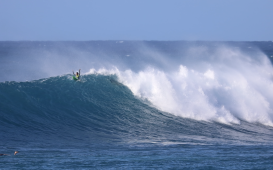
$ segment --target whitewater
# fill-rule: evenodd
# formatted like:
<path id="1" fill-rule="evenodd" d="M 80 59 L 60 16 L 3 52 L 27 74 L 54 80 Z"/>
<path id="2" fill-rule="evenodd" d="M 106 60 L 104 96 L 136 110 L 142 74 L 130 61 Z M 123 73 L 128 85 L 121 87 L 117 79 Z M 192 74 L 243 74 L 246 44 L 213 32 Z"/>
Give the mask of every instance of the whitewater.
<path id="1" fill-rule="evenodd" d="M 222 46 L 211 52 L 205 47 L 201 47 L 191 48 L 186 55 L 191 57 L 185 57 L 184 60 L 190 60 L 190 62 L 185 62 L 181 61 L 181 64 L 174 66 L 172 70 L 156 68 L 149 66 L 137 72 L 130 70 L 121 71 L 116 67 L 109 69 L 92 69 L 86 74 L 117 75 L 119 81 L 130 89 L 135 96 L 148 100 L 156 107 L 161 110 L 175 115 L 197 120 L 216 121 L 223 123 L 232 123 L 239 124 L 241 119 L 250 122 L 254 122 L 272 126 L 272 107 L 273 99 L 272 82 L 273 72 L 272 65 L 267 56 L 261 53 L 256 54 L 257 56 L 253 58 L 237 49 L 236 50 Z M 170 62 L 165 59 L 161 64 L 168 65 Z"/>
<path id="2" fill-rule="evenodd" d="M 273 149 L 272 145 L 273 133 L 273 69 L 272 64 L 273 42 L 198 42 L 176 41 L 88 41 L 86 42 L 0 42 L 0 70 L 3 75 L 0 81 L 0 153 L 9 153 L 19 150 L 19 154 L 0 157 L 0 166 L 6 169 L 27 169 L 31 168 L 54 169 L 107 169 L 111 168 L 118 169 L 167 169 L 171 168 L 180 169 L 272 169 Z M 81 68 L 81 78 L 78 82 L 72 79 L 72 70 L 76 71 Z"/>

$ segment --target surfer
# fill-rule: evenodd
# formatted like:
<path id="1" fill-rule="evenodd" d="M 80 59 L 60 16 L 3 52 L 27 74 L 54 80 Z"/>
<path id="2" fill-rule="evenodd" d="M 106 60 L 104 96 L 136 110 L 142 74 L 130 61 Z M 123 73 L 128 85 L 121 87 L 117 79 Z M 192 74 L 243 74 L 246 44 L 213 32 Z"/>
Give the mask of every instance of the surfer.
<path id="1" fill-rule="evenodd" d="M 10 154 L 0 154 L 0 156 L 8 156 Z M 14 154 L 15 155 L 19 152 L 17 151 L 15 151 Z"/>
<path id="2" fill-rule="evenodd" d="M 80 68 L 78 73 L 77 71 L 75 76 L 74 72 L 73 70 L 73 75 L 74 75 L 76 79 L 80 79 L 80 70 L 81 70 Z"/>

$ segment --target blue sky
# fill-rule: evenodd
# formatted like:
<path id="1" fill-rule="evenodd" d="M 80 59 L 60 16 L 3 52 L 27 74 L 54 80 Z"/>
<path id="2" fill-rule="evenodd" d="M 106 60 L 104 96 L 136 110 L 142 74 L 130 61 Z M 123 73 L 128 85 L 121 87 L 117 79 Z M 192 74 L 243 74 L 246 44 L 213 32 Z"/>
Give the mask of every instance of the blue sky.
<path id="1" fill-rule="evenodd" d="M 0 41 L 13 40 L 11 41 L 24 40 L 40 41 L 50 40 L 54 41 L 63 40 L 74 40 L 78 41 L 87 40 L 198 40 L 221 41 L 273 41 L 273 0 L 72 0 L 0 0 Z"/>

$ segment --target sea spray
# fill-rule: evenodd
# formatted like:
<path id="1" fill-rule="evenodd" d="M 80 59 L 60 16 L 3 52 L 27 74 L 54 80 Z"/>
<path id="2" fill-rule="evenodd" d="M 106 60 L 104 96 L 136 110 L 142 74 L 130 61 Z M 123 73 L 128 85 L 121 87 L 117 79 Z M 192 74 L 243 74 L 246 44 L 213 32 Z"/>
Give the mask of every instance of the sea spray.
<path id="1" fill-rule="evenodd" d="M 89 75 L 94 73 L 106 75 L 114 74 L 117 75 L 119 81 L 128 87 L 132 91 L 134 95 L 150 101 L 154 106 L 163 111 L 176 115 L 197 120 L 214 121 L 225 123 L 240 123 L 240 119 L 250 122 L 256 122 L 272 126 L 273 117 L 272 108 L 273 99 L 272 82 L 272 78 L 273 68 L 268 58 L 263 53 L 258 53 L 259 56 L 255 58 L 237 49 L 222 46 L 212 51 L 205 47 L 199 48 L 191 48 L 183 59 L 176 69 L 164 70 L 149 66 L 142 70 L 137 72 L 128 69 L 123 71 L 116 67 L 109 69 L 90 69 Z"/>

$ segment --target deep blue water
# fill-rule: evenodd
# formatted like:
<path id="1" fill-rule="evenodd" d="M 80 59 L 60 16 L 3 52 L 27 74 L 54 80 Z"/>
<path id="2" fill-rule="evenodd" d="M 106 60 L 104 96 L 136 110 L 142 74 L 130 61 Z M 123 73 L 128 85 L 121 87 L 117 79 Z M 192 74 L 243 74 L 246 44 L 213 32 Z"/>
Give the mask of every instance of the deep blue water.
<path id="1" fill-rule="evenodd" d="M 0 156 L 0 169 L 273 169 L 273 70 L 271 62 L 273 54 L 273 42 L 150 42 L 92 41 L 90 42 L 0 42 L 0 70 L 3 75 L 0 85 L 0 153 L 9 154 L 8 156 Z M 81 80 L 76 82 L 72 78 L 72 70 L 76 71 L 81 67 Z M 18 155 L 13 155 L 14 151 L 19 151 Z"/>

